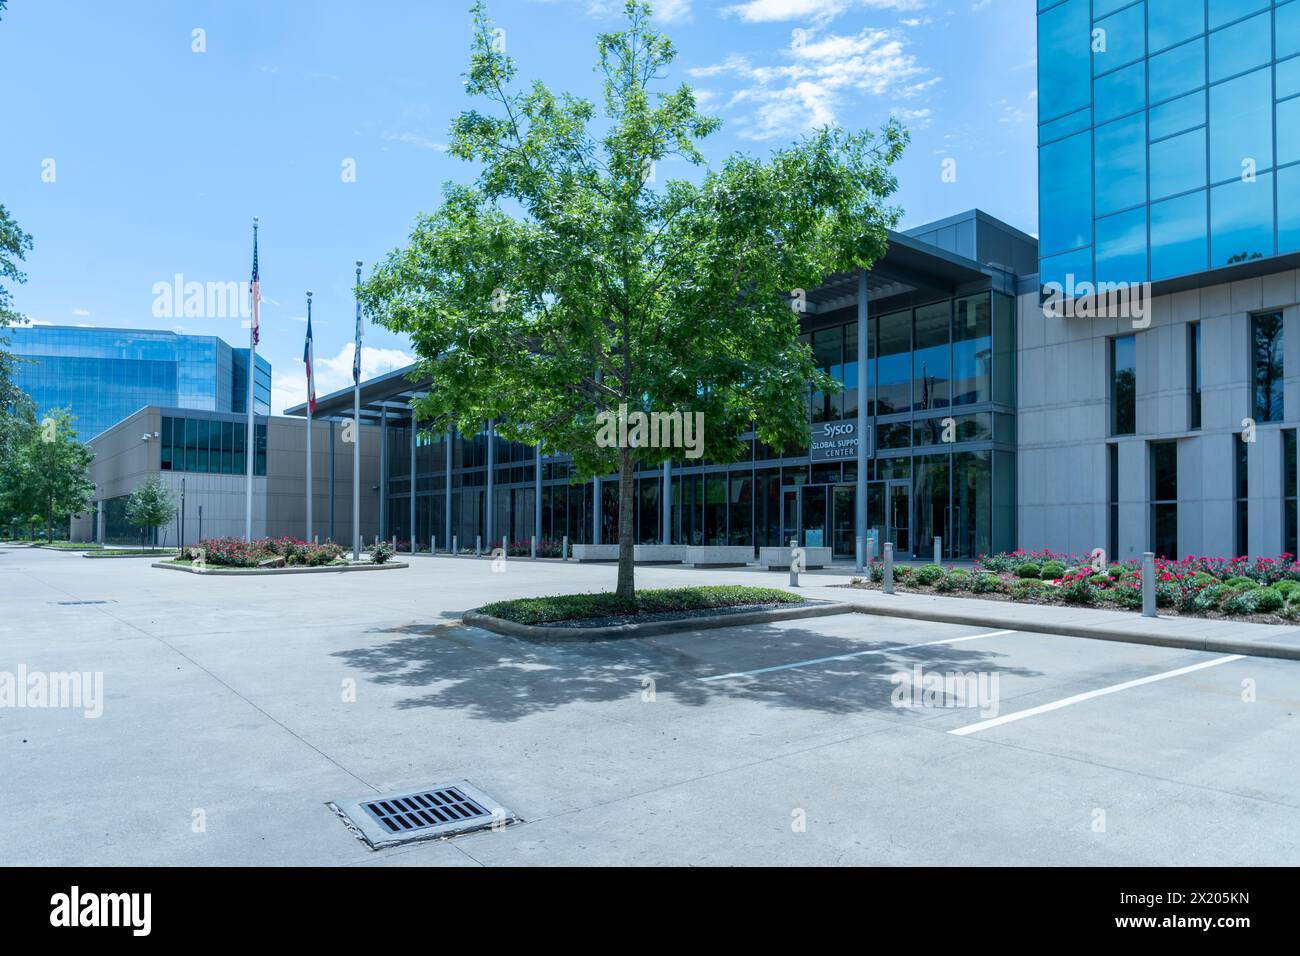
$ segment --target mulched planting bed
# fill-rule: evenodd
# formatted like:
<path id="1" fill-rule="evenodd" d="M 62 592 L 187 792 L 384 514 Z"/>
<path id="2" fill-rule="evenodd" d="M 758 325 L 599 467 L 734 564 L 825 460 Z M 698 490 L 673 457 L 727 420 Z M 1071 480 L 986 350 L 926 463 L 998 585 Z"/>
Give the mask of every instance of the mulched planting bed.
<path id="1" fill-rule="evenodd" d="M 935 564 L 895 567 L 895 590 L 900 592 L 1043 605 L 1094 608 L 1139 613 L 1141 609 L 1141 569 L 1136 561 L 1091 564 L 1089 559 L 1044 552 L 1017 552 L 981 557 L 973 569 L 945 568 Z M 1300 623 L 1300 566 L 1290 554 L 1273 559 L 1186 557 L 1179 561 L 1156 560 L 1156 606 L 1161 615 L 1294 626 Z M 873 561 L 866 578 L 855 578 L 846 588 L 882 590 L 883 565 Z"/>

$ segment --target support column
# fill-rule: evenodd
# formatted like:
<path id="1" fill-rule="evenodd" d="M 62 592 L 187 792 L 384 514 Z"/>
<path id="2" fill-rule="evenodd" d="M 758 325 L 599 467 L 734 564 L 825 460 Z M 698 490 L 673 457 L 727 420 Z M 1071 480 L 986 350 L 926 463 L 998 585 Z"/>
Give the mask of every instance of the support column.
<path id="1" fill-rule="evenodd" d="M 592 544 L 601 544 L 601 502 L 602 496 L 601 492 L 602 488 L 601 478 L 598 476 L 593 479 L 592 490 L 593 488 L 593 531 Z"/>
<path id="2" fill-rule="evenodd" d="M 534 487 L 535 493 L 534 534 L 538 542 L 542 542 L 543 512 L 542 456 L 541 444 L 538 444 L 535 449 L 535 474 Z"/>
<path id="3" fill-rule="evenodd" d="M 665 545 L 671 545 L 672 507 L 671 484 L 671 473 L 672 463 L 671 459 L 666 459 L 663 464 L 662 486 L 661 493 L 661 509 L 662 513 L 661 524 L 661 542 Z"/>
<path id="4" fill-rule="evenodd" d="M 388 413 L 385 407 L 381 412 L 380 455 L 379 482 L 379 504 L 378 535 L 381 540 L 387 541 L 389 537 L 387 517 L 387 494 L 388 466 L 386 449 L 387 445 L 387 427 Z"/>
<path id="5" fill-rule="evenodd" d="M 328 539 L 336 542 L 335 524 L 335 424 L 332 418 L 329 422 L 329 471 L 328 475 L 329 491 L 328 522 Z"/>
<path id="6" fill-rule="evenodd" d="M 868 517 L 867 498 L 867 461 L 868 335 L 868 315 L 869 305 L 868 272 L 860 269 L 858 279 L 857 323 L 857 400 L 856 431 L 857 439 L 855 497 L 855 564 L 857 571 L 862 572 L 864 568 L 864 556 Z"/>
<path id="7" fill-rule="evenodd" d="M 449 552 L 453 535 L 452 524 L 452 484 L 453 446 L 456 432 L 454 426 L 450 426 L 445 434 L 445 536 Z"/>
<path id="8" fill-rule="evenodd" d="M 105 524 L 104 513 L 104 503 L 103 499 L 96 501 L 96 534 L 95 541 L 100 544 L 104 544 L 104 528 Z"/>
<path id="9" fill-rule="evenodd" d="M 482 536 L 488 543 L 490 549 L 495 540 L 494 533 L 494 522 L 495 440 L 494 420 L 489 420 L 487 424 L 487 442 L 488 446 L 487 457 L 486 501 L 484 526 L 481 530 Z"/>
<path id="10" fill-rule="evenodd" d="M 409 506 L 409 525 L 408 530 L 410 542 L 410 553 L 415 555 L 417 548 L 416 519 L 417 514 L 416 497 L 417 445 L 418 432 L 414 405 L 411 409 L 410 471 Z"/>

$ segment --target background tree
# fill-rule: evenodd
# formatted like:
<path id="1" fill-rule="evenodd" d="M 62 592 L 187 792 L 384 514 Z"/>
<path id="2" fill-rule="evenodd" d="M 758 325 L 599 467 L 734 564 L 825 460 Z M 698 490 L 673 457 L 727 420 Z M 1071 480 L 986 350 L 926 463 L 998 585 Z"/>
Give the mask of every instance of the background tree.
<path id="1" fill-rule="evenodd" d="M 129 495 L 125 508 L 126 517 L 132 523 L 146 530 L 152 543 L 157 544 L 156 532 L 159 527 L 165 525 L 174 518 L 179 508 L 171 491 L 158 475 L 154 474 L 149 476 Z"/>
<path id="2" fill-rule="evenodd" d="M 637 462 L 681 458 L 681 452 L 651 447 L 600 447 L 601 412 L 703 412 L 708 459 L 733 461 L 743 450 L 739 435 L 753 426 L 762 442 L 775 446 L 808 441 L 807 390 L 836 388 L 798 339 L 799 319 L 790 298 L 834 273 L 867 267 L 886 250 L 886 230 L 899 216 L 885 201 L 897 187 L 890 170 L 905 148 L 906 132 L 891 122 L 877 135 L 825 128 L 762 160 L 736 154 L 694 182 L 673 178 L 656 187 L 657 172 L 673 163 L 704 165 L 696 142 L 716 131 L 720 121 L 699 113 L 690 87 L 656 91 L 675 56 L 672 42 L 651 28 L 649 5 L 629 0 L 625 30 L 598 36 L 598 70 L 604 77 L 603 116 L 588 99 L 553 93 L 539 82 L 514 91 L 515 70 L 481 4 L 477 5 L 467 92 L 492 104 L 492 112 L 466 111 L 452 124 L 450 153 L 482 167 L 473 185 L 446 184 L 440 210 L 418 220 L 407 247 L 392 253 L 360 290 L 368 313 L 390 329 L 409 333 L 419 358 L 418 373 L 434 381 L 418 408 L 420 419 L 477 433 L 483 421 L 497 419 L 504 438 L 570 453 L 580 477 L 618 472 L 618 594 L 633 597 L 633 478 Z"/>
<path id="3" fill-rule="evenodd" d="M 71 415 L 66 410 L 56 410 L 47 415 L 31 429 L 24 429 L 23 440 L 5 480 L 5 488 L 11 491 L 20 512 L 27 510 L 43 517 L 48 538 L 53 537 L 54 524 L 65 522 L 74 514 L 85 509 L 93 496 L 94 486 L 89 479 L 89 465 L 93 455 L 88 446 L 77 440 Z"/>

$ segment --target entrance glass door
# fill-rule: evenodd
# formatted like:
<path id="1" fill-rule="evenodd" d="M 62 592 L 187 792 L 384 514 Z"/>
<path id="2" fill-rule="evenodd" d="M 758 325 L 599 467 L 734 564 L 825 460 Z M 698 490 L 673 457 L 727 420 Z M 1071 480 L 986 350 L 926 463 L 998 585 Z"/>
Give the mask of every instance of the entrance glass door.
<path id="1" fill-rule="evenodd" d="M 899 556 L 911 553 L 910 487 L 907 481 L 892 481 L 887 484 L 887 508 L 888 520 L 887 539 L 893 543 L 895 554 Z"/>
<path id="2" fill-rule="evenodd" d="M 833 526 L 832 538 L 833 556 L 855 556 L 855 523 L 856 519 L 855 508 L 856 489 L 851 486 L 835 486 L 833 493 Z"/>
<path id="3" fill-rule="evenodd" d="M 828 517 L 827 486 L 804 486 L 801 490 L 802 496 L 801 509 L 802 544 L 806 547 L 825 547 L 828 543 Z"/>
<path id="4" fill-rule="evenodd" d="M 781 546 L 789 546 L 790 540 L 797 537 L 800 526 L 800 500 L 799 487 L 783 487 L 782 494 L 782 509 Z"/>

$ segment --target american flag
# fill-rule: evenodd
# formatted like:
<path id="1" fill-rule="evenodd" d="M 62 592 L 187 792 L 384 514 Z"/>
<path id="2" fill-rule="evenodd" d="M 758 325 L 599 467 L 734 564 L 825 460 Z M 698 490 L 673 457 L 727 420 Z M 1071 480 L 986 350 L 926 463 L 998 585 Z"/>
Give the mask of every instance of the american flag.
<path id="1" fill-rule="evenodd" d="M 313 343 L 311 319 L 311 301 L 309 298 L 308 303 L 307 328 L 303 359 L 306 368 L 308 401 L 310 413 L 314 415 L 316 404 L 316 396 L 314 387 L 313 360 Z"/>
<path id="2" fill-rule="evenodd" d="M 254 347 L 260 342 L 259 327 L 260 286 L 258 260 L 257 225 L 255 221 L 254 226 L 254 245 L 251 281 L 252 315 L 251 336 Z"/>

